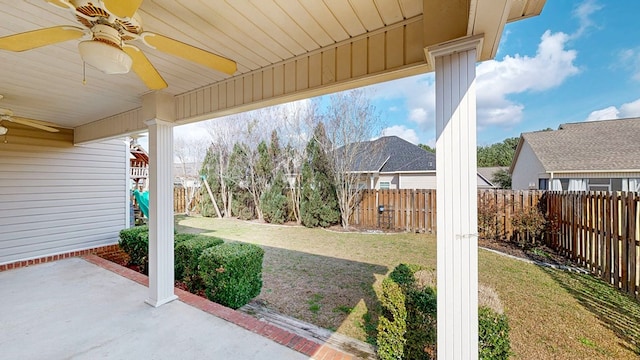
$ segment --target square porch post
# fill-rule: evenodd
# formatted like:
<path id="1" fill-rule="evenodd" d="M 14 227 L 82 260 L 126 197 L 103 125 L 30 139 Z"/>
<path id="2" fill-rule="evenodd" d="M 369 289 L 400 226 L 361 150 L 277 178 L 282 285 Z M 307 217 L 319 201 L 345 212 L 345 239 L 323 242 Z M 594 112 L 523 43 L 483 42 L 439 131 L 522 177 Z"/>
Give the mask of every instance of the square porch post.
<path id="1" fill-rule="evenodd" d="M 436 99 L 437 219 L 437 326 L 438 358 L 443 359 L 456 359 L 465 360 L 478 358 L 478 307 L 477 233 L 476 99 L 475 86 L 475 70 L 477 55 L 482 42 L 482 36 L 463 38 L 429 48 L 427 52 L 435 68 Z"/>
<path id="2" fill-rule="evenodd" d="M 146 302 L 152 306 L 157 307 L 176 299 L 177 297 L 174 293 L 174 229 L 173 206 L 173 179 L 172 175 L 173 161 L 173 123 L 159 119 L 172 116 L 173 99 L 165 94 L 157 93 L 146 94 L 143 100 L 143 112 L 146 118 L 151 120 L 145 121 L 149 130 L 149 267 L 149 296 Z"/>

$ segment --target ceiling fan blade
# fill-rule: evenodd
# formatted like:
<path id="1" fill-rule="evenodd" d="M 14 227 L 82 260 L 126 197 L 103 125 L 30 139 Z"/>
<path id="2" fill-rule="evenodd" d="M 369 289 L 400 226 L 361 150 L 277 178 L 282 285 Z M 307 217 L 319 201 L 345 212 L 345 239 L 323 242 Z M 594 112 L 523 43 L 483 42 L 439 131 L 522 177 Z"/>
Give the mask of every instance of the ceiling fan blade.
<path id="1" fill-rule="evenodd" d="M 19 124 L 20 124 L 36 128 L 50 132 L 59 132 L 59 130 L 49 126 L 41 125 L 35 122 L 30 119 L 17 117 L 12 117 L 8 120 Z"/>
<path id="2" fill-rule="evenodd" d="M 39 120 L 33 119 L 29 119 L 23 118 L 21 119 L 25 119 L 36 124 L 51 127 L 59 127 L 59 125 L 58 124 L 46 121 Z"/>
<path id="3" fill-rule="evenodd" d="M 237 71 L 237 66 L 235 62 L 231 60 L 212 53 L 159 34 L 144 32 L 141 35 L 143 41 L 149 46 L 157 49 L 166 53 L 192 61 L 221 72 L 232 75 Z"/>
<path id="4" fill-rule="evenodd" d="M 133 59 L 132 70 L 136 73 L 149 89 L 154 90 L 158 90 L 166 88 L 168 85 L 141 50 L 134 46 L 126 44 L 122 49 Z"/>
<path id="5" fill-rule="evenodd" d="M 0 49 L 18 52 L 58 43 L 82 37 L 86 33 L 83 29 L 71 26 L 58 26 L 48 28 L 40 29 L 3 37 L 0 38 Z"/>
<path id="6" fill-rule="evenodd" d="M 63 8 L 68 8 L 73 7 L 72 3 L 71 5 L 67 0 L 44 0 L 51 4 L 58 7 Z"/>
<path id="7" fill-rule="evenodd" d="M 114 15 L 121 18 L 131 18 L 139 8 L 143 0 L 103 0 L 104 5 L 109 12 Z"/>

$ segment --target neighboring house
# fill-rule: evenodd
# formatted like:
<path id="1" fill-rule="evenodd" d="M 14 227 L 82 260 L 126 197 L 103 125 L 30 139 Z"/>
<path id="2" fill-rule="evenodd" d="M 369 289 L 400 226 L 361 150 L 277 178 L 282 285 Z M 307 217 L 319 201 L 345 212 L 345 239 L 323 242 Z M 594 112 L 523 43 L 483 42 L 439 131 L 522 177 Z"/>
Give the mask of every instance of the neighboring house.
<path id="1" fill-rule="evenodd" d="M 510 169 L 507 167 L 501 167 L 498 166 L 494 167 L 478 167 L 477 172 L 478 170 L 478 189 L 498 189 L 500 188 L 499 184 L 495 184 L 493 180 L 496 173 L 502 170 L 507 171 Z"/>
<path id="2" fill-rule="evenodd" d="M 640 191 L 640 118 L 561 124 L 558 130 L 522 133 L 510 171 L 512 175 L 512 189 L 529 189 L 583 191 Z"/>
<path id="3" fill-rule="evenodd" d="M 436 155 L 397 136 L 385 136 L 375 140 L 359 143 L 358 156 L 352 165 L 353 171 L 361 174 L 359 188 L 370 189 L 436 189 Z M 478 188 L 495 188 L 491 181 L 478 173 Z"/>
<path id="4" fill-rule="evenodd" d="M 360 173 L 361 177 L 358 186 L 365 189 L 435 189 L 436 185 L 435 169 L 436 155 L 396 136 L 386 136 L 370 141 L 358 143 L 357 155 L 349 166 L 353 173 Z"/>

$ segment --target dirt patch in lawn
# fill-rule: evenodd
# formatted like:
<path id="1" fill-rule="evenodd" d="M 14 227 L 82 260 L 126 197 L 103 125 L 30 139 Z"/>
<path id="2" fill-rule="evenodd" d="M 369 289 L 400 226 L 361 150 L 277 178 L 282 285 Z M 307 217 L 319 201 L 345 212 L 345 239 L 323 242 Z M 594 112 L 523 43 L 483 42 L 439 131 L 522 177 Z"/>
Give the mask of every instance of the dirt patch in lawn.
<path id="1" fill-rule="evenodd" d="M 571 267 L 578 267 L 575 263 L 563 256 L 559 254 L 553 249 L 545 245 L 540 245 L 528 248 L 524 248 L 512 242 L 504 241 L 495 241 L 482 239 L 478 239 L 478 246 L 498 251 L 510 255 L 524 259 L 528 259 L 533 261 L 555 265 Z"/>

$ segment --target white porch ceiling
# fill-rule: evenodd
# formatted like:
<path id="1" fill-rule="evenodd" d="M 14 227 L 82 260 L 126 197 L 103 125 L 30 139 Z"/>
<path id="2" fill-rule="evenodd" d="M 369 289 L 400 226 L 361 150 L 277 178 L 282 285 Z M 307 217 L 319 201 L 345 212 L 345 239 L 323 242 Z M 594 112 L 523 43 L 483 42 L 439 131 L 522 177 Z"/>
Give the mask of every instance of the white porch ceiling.
<path id="1" fill-rule="evenodd" d="M 365 71 L 360 77 L 371 77 L 370 83 L 430 70 L 423 57 L 419 60 L 407 42 L 417 43 L 421 48 L 427 45 L 424 34 L 436 30 L 423 23 L 423 8 L 447 14 L 453 11 L 437 4 L 440 0 L 205 0 L 201 1 L 145 0 L 139 10 L 144 30 L 159 33 L 237 61 L 239 71 L 231 77 L 191 62 L 156 51 L 140 44 L 141 48 L 170 86 L 163 92 L 189 102 L 187 95 L 199 89 L 213 89 L 212 85 L 226 83 L 235 78 L 246 86 L 258 86 L 248 80 L 247 74 L 256 74 L 262 70 L 276 69 L 275 65 L 286 63 L 328 49 L 337 49 L 336 62 L 343 56 L 354 58 L 359 47 L 351 47 L 349 53 L 340 55 L 338 45 L 358 39 L 368 39 L 367 34 L 384 34 L 386 29 L 414 27 L 400 34 L 384 38 L 384 48 L 395 45 L 389 42 L 398 39 L 405 45 L 396 69 L 387 64 L 379 71 Z M 86 66 L 86 86 L 82 83 L 83 65 L 77 50 L 78 39 L 19 53 L 0 50 L 0 94 L 4 95 L 0 108 L 9 108 L 19 116 L 55 122 L 65 127 L 72 128 L 141 108 L 143 94 L 150 92 L 133 72 L 121 75 L 106 75 L 90 66 Z M 545 0 L 448 0 L 446 6 L 459 14 L 464 12 L 463 21 L 458 27 L 466 29 L 466 35 L 488 33 L 491 41 L 498 42 L 505 22 L 538 14 Z M 42 0 L 0 0 L 0 37 L 51 26 L 78 24 L 68 11 L 53 6 Z M 312 94 L 318 94 L 339 90 L 323 79 Z M 217 114 L 212 106 L 208 110 L 199 103 L 198 119 Z M 310 75 L 307 80 L 297 78 L 294 93 L 301 84 L 313 89 Z M 244 105 L 260 100 L 246 88 Z M 237 98 L 242 97 L 240 90 L 226 86 Z M 369 66 L 374 53 L 369 48 Z M 233 106 L 227 106 L 226 112 L 233 112 Z M 398 71 L 410 67 L 414 70 L 407 72 Z M 346 77 L 355 77 L 352 70 Z M 288 100 L 284 97 L 271 102 Z M 418 23 L 421 31 L 414 31 Z M 309 75 L 313 66 L 308 65 Z M 385 72 L 394 74 L 383 77 Z M 176 118 L 187 118 L 181 114 Z"/>

